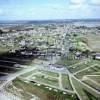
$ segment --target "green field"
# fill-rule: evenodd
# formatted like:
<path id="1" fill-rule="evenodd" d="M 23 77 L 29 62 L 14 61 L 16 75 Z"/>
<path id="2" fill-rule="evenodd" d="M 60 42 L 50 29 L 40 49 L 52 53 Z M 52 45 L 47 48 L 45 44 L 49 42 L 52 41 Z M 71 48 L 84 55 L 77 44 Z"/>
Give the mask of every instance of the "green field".
<path id="1" fill-rule="evenodd" d="M 32 70 L 34 71 L 31 71 L 20 76 L 21 77 L 25 78 L 28 77 L 28 76 L 33 74 L 37 72 L 37 70 Z"/>
<path id="2" fill-rule="evenodd" d="M 33 94 L 39 97 L 40 98 L 42 99 L 40 100 L 77 100 L 77 96 L 75 95 L 70 94 L 66 93 L 68 94 L 63 94 L 63 91 L 57 90 L 59 91 L 55 92 L 54 89 L 50 90 L 48 88 L 44 88 L 47 86 L 41 85 L 42 86 L 37 86 L 37 84 L 30 82 L 31 83 L 27 83 L 22 80 L 18 78 L 14 80 L 13 80 L 12 84 L 7 87 L 6 90 L 13 94 L 14 95 L 20 96 L 22 100 L 30 100 L 32 98 L 32 94 Z M 13 87 L 16 87 L 16 90 L 13 89 Z M 20 89 L 22 91 L 17 91 Z"/>
<path id="3" fill-rule="evenodd" d="M 93 80 L 93 81 L 87 79 L 83 81 L 85 83 L 95 89 L 98 90 L 100 89 L 100 84 Z M 100 77 L 99 76 L 99 78 L 100 78 Z"/>
<path id="4" fill-rule="evenodd" d="M 100 84 L 100 75 L 97 75 L 97 77 L 95 73 L 95 76 L 87 76 L 94 81 Z"/>
<path id="5" fill-rule="evenodd" d="M 38 70 L 40 72 L 44 74 L 46 74 L 53 77 L 58 77 L 60 75 L 57 73 L 48 71 Z"/>
<path id="6" fill-rule="evenodd" d="M 62 65 L 68 68 L 68 67 L 77 63 L 81 61 L 79 60 L 74 59 L 74 55 L 69 55 L 69 57 L 67 58 L 63 58 L 57 62 L 57 64 Z"/>
<path id="7" fill-rule="evenodd" d="M 42 74 L 38 75 L 40 74 L 32 76 L 35 77 L 34 80 L 39 82 L 42 83 L 54 86 L 58 86 L 57 87 L 59 86 L 58 81 L 58 80 L 52 77 L 52 78 L 48 76 L 44 75 L 40 75 Z M 32 81 L 32 78 L 31 79 Z"/>
<path id="8" fill-rule="evenodd" d="M 71 84 L 70 83 L 69 76 L 64 74 L 62 74 L 62 82 L 63 88 L 69 90 L 73 90 Z"/>
<path id="9" fill-rule="evenodd" d="M 76 91 L 77 91 L 78 94 L 81 99 L 82 100 L 90 100 L 85 91 L 84 90 L 83 86 L 76 80 L 73 78 L 72 77 L 72 81 Z"/>
<path id="10" fill-rule="evenodd" d="M 71 73 L 73 73 L 81 70 L 87 68 L 91 67 L 94 63 L 95 65 L 94 61 L 86 61 L 86 63 L 79 64 L 74 67 L 75 66 L 73 66 L 69 68 L 68 68 Z"/>
<path id="11" fill-rule="evenodd" d="M 85 75 L 89 75 L 95 73 L 96 72 L 100 72 L 100 67 L 96 66 L 92 67 L 88 69 L 84 70 L 83 71 L 78 73 L 75 75 L 77 78 L 81 78 Z"/>

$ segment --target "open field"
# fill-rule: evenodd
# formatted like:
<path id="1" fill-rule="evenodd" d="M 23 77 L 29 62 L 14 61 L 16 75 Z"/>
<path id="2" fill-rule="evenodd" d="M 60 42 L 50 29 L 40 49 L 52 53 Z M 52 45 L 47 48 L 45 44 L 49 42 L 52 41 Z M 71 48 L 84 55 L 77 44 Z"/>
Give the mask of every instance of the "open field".
<path id="1" fill-rule="evenodd" d="M 70 53 L 68 54 L 68 58 L 66 57 L 63 58 L 57 62 L 57 64 L 62 65 L 68 68 L 68 67 L 77 63 L 81 61 L 81 60 L 74 59 L 74 54 Z"/>
<path id="2" fill-rule="evenodd" d="M 22 75 L 20 76 L 24 78 L 25 78 L 29 76 L 34 73 L 36 73 L 37 70 L 33 70 L 30 72 L 26 73 Z"/>
<path id="3" fill-rule="evenodd" d="M 93 64 L 96 64 L 92 61 L 88 61 L 84 62 L 73 67 L 73 66 L 69 68 L 68 68 L 71 73 L 74 73 L 84 69 L 87 68 L 91 67 Z"/>
<path id="4" fill-rule="evenodd" d="M 66 95 L 66 93 L 71 93 L 71 94 L 75 93 L 78 97 L 79 98 L 82 100 L 97 100 L 99 97 L 99 91 L 100 85 L 99 87 L 100 83 L 99 81 L 100 76 L 98 76 L 100 71 L 100 65 L 99 67 L 100 62 L 98 60 L 86 59 L 83 61 L 81 60 L 74 64 L 69 66 L 65 66 L 68 71 L 68 74 L 66 71 L 66 74 L 63 74 L 63 72 L 59 72 L 52 70 L 54 71 L 50 70 L 52 71 L 46 71 L 42 69 L 41 70 L 39 69 L 34 70 L 29 73 L 26 73 L 26 75 L 22 75 L 21 78 L 21 79 L 25 79 L 22 81 L 26 82 L 30 83 L 30 82 L 34 84 L 38 84 L 38 86 L 39 86 L 43 85 L 41 86 L 45 87 L 50 90 L 55 89 L 57 89 L 54 91 L 59 91 L 57 90 L 64 91 Z M 90 99 L 89 95 L 91 95 L 91 98 L 93 99 Z M 88 77 L 87 79 L 83 77 Z M 94 74 L 95 76 L 92 75 Z M 62 63 L 63 65 L 63 62 Z"/>
<path id="5" fill-rule="evenodd" d="M 87 44 L 91 49 L 92 51 L 96 51 L 100 52 L 100 35 L 99 34 L 97 35 L 93 34 L 89 34 L 83 37 L 86 39 L 87 39 Z"/>
<path id="6" fill-rule="evenodd" d="M 10 85 L 5 89 L 8 91 L 12 93 L 16 96 L 19 96 L 20 93 L 21 98 L 25 100 L 28 100 L 32 98 L 32 94 L 36 95 L 40 98 L 42 98 L 39 100 L 73 100 L 77 99 L 76 95 L 73 95 L 73 96 L 70 94 L 63 94 L 63 92 L 59 90 L 54 89 L 50 90 L 49 91 L 49 86 L 47 89 L 46 86 L 42 85 L 39 86 L 35 83 L 31 83 L 33 82 L 29 83 L 23 82 L 23 81 L 17 78 L 18 79 L 15 79 L 12 83 L 12 85 Z M 15 89 L 12 87 L 17 87 Z M 19 90 L 20 88 L 20 92 Z"/>
<path id="7" fill-rule="evenodd" d="M 62 84 L 63 88 L 64 88 L 68 90 L 72 90 L 72 88 L 69 78 L 69 76 L 65 74 L 62 74 Z"/>
<path id="8" fill-rule="evenodd" d="M 84 90 L 83 86 L 78 82 L 76 82 L 78 81 L 72 78 L 72 81 L 77 94 L 78 94 L 79 98 L 81 99 L 79 100 L 89 100 L 89 98 Z"/>
<path id="9" fill-rule="evenodd" d="M 91 49 L 87 46 L 88 45 L 80 41 L 77 42 L 77 41 L 75 43 L 73 43 L 73 47 L 79 50 L 78 50 L 85 51 L 85 50 L 90 50 L 91 51 Z M 76 39 L 77 40 L 77 39 Z"/>
<path id="10" fill-rule="evenodd" d="M 44 69 L 40 69 L 36 68 L 27 73 L 23 74 L 24 75 L 19 76 L 19 78 L 13 80 L 11 84 L 10 84 L 6 87 L 6 91 L 12 94 L 17 97 L 18 96 L 23 99 L 26 100 L 33 98 L 33 94 L 32 96 L 33 93 L 35 97 L 37 97 L 41 98 L 40 100 L 61 100 L 78 100 L 77 97 L 81 100 L 99 100 L 100 96 L 100 91 L 99 93 L 100 85 L 100 63 L 98 60 L 84 59 L 83 61 L 81 60 L 74 64 L 69 66 L 64 66 L 66 67 L 65 72 L 67 73 L 65 73 L 58 71 L 53 71 L 56 69 L 51 70 L 47 69 L 47 71 Z M 91 96 L 91 97 L 88 96 L 92 95 Z M 26 91 L 28 92 L 25 92 Z M 58 99 L 59 98 L 61 99 Z"/>
<path id="11" fill-rule="evenodd" d="M 58 87 L 59 83 L 58 85 L 58 80 L 56 78 L 50 77 L 42 74 L 38 75 L 40 74 L 36 75 L 34 75 L 31 79 L 31 81 L 34 80 L 38 82 L 39 82 L 51 85 L 56 86 Z"/>
<path id="12" fill-rule="evenodd" d="M 49 76 L 56 77 L 60 76 L 58 75 L 60 74 L 48 71 L 39 70 L 40 72 Z"/>
<path id="13" fill-rule="evenodd" d="M 69 73 L 64 74 L 62 73 L 42 70 L 38 70 L 38 69 L 33 71 L 33 72 L 31 71 L 30 73 L 26 73 L 26 75 L 22 75 L 21 78 L 21 79 L 25 79 L 22 81 L 27 82 L 28 82 L 28 85 L 31 81 L 31 84 L 38 84 L 36 85 L 40 87 L 42 86 L 50 91 L 53 89 L 57 89 L 53 91 L 67 91 L 64 93 L 67 95 L 66 93 L 73 94 L 75 92 L 75 93 L 78 97 L 81 100 L 98 100 L 99 96 L 100 80 L 99 81 L 100 76 L 98 76 L 100 71 L 99 61 L 95 60 L 87 60 L 89 59 L 82 61 L 78 63 L 76 63 L 72 66 L 68 66 L 68 69 Z M 94 73 L 95 76 L 91 75 Z M 84 77 L 88 77 L 89 78 L 84 78 Z M 91 95 L 91 98 L 88 96 Z M 72 92 L 73 92 L 73 93 L 69 93 Z M 74 71 L 73 69 L 74 67 Z M 65 98 L 64 100 L 66 100 Z"/>
<path id="14" fill-rule="evenodd" d="M 98 83 L 98 82 L 87 77 L 83 77 L 83 82 L 87 84 L 93 88 L 99 91 L 100 91 L 100 83 Z M 100 78 L 100 77 L 99 76 L 99 78 Z"/>
<path id="15" fill-rule="evenodd" d="M 98 75 L 95 74 L 95 75 L 88 76 L 89 78 L 95 81 L 100 84 L 100 75 L 96 74 Z"/>
<path id="16" fill-rule="evenodd" d="M 3 47 L 1 48 L 0 49 L 0 54 L 2 54 L 9 51 L 11 49 L 8 49 Z"/>
<path id="17" fill-rule="evenodd" d="M 100 72 L 100 67 L 96 66 L 95 65 L 92 69 L 92 67 L 88 69 L 84 70 L 80 72 L 75 75 L 77 78 L 81 78 L 85 75 L 88 75 L 92 74 L 96 72 Z"/>

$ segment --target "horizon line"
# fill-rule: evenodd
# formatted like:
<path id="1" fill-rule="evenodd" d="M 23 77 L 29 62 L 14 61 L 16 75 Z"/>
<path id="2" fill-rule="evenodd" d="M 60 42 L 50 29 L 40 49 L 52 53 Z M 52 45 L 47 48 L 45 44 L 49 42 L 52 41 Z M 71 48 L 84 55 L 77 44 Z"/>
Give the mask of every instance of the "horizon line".
<path id="1" fill-rule="evenodd" d="M 75 18 L 69 18 L 65 19 L 23 19 L 25 20 L 21 19 L 17 20 L 18 19 L 12 20 L 14 19 L 3 20 L 5 19 L 1 20 L 0 21 L 53 21 L 58 20 L 56 21 L 67 20 L 100 20 L 100 18 L 77 18 L 79 19 Z"/>

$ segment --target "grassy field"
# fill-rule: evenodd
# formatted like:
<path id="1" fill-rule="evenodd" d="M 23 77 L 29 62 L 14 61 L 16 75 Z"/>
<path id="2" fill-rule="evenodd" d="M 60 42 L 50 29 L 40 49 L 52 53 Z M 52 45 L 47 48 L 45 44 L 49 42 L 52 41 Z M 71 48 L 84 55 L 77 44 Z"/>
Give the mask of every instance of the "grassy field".
<path id="1" fill-rule="evenodd" d="M 82 79 L 83 76 L 85 75 L 89 75 L 91 73 L 96 72 L 94 70 L 90 69 L 88 70 L 87 70 L 80 72 L 74 76 L 77 76 L 75 77 Z"/>
<path id="2" fill-rule="evenodd" d="M 95 62 L 93 61 L 87 61 L 87 62 L 80 64 L 77 65 L 73 67 L 68 68 L 70 72 L 74 73 L 75 72 L 79 71 L 83 69 L 91 67 L 94 63 L 95 65 Z"/>
<path id="3" fill-rule="evenodd" d="M 89 50 L 91 51 L 91 49 L 87 46 L 88 45 L 80 41 L 73 43 L 73 47 L 77 49 L 82 51 Z"/>
<path id="4" fill-rule="evenodd" d="M 87 79 L 83 81 L 85 83 L 95 89 L 98 90 L 100 89 L 100 84 L 98 83 L 97 85 L 97 81 L 96 83 L 93 79 L 93 81 Z M 99 78 L 100 78 L 100 77 L 99 76 Z"/>
<path id="5" fill-rule="evenodd" d="M 90 88 L 85 84 L 83 84 L 75 79 L 76 78 L 72 78 L 72 81 L 74 85 L 75 89 L 79 95 L 82 99 L 83 100 L 99 100 L 100 96 L 99 93 L 98 95 L 95 91 L 94 92 L 92 88 Z M 87 92 L 89 93 L 94 97 L 96 98 L 94 99 L 95 98 L 91 99 L 92 98 L 88 96 Z M 91 86 L 90 85 L 90 87 L 91 87 Z"/>
<path id="6" fill-rule="evenodd" d="M 69 58 L 63 58 L 56 63 L 64 66 L 68 68 L 68 67 L 77 63 L 81 61 L 80 60 L 74 59 L 74 55 L 73 54 L 69 54 L 68 57 Z"/>
<path id="7" fill-rule="evenodd" d="M 37 70 L 32 70 L 34 71 L 31 71 L 20 76 L 21 77 L 25 78 L 28 77 L 28 76 L 33 74 L 37 72 Z"/>
<path id="8" fill-rule="evenodd" d="M 11 49 L 3 48 L 5 47 L 0 47 L 0 54 L 2 54 L 7 52 Z"/>
<path id="9" fill-rule="evenodd" d="M 42 83 L 54 86 L 58 86 L 57 87 L 59 86 L 58 81 L 58 80 L 52 77 L 52 78 L 48 76 L 44 75 L 40 75 L 42 74 L 38 75 L 40 74 L 32 76 L 36 78 L 34 80 L 39 82 Z"/>
<path id="10" fill-rule="evenodd" d="M 86 39 L 87 39 L 87 45 L 93 50 L 91 51 L 96 51 L 100 52 L 100 35 L 99 34 L 97 35 L 93 34 L 89 34 L 83 37 Z"/>
<path id="11" fill-rule="evenodd" d="M 88 76 L 91 79 L 95 81 L 100 84 L 100 75 L 97 75 L 97 76 Z M 96 75 L 96 74 L 95 74 Z"/>
<path id="12" fill-rule="evenodd" d="M 72 87 L 70 83 L 69 76 L 64 74 L 62 74 L 62 85 L 64 89 L 72 90 Z"/>
<path id="13" fill-rule="evenodd" d="M 38 71 L 44 74 L 46 74 L 53 77 L 58 77 L 60 75 L 58 73 L 47 71 L 40 70 Z"/>
<path id="14" fill-rule="evenodd" d="M 45 71 L 36 69 L 32 71 L 31 71 L 20 76 L 20 77 L 25 78 L 29 77 L 32 76 L 30 77 L 39 76 L 48 76 L 49 78 L 49 76 L 54 78 L 58 78 L 59 74 L 57 73 L 52 72 L 48 71 Z"/>
<path id="15" fill-rule="evenodd" d="M 96 72 L 100 72 L 100 68 L 96 66 L 95 65 L 92 69 L 92 67 L 87 70 L 87 69 L 81 72 L 80 72 L 77 74 L 76 75 L 77 78 L 81 78 L 85 75 L 89 75 L 95 73 Z"/>
<path id="16" fill-rule="evenodd" d="M 58 78 L 59 74 L 57 73 L 52 72 L 48 71 L 39 70 L 37 69 L 38 70 L 34 70 L 25 74 L 20 76 L 21 78 L 26 79 L 32 80 L 42 83 L 54 86 L 59 87 Z"/>
<path id="17" fill-rule="evenodd" d="M 9 91 L 14 95 L 18 94 L 17 93 L 21 96 L 21 100 L 30 100 L 32 98 L 32 94 L 33 94 L 41 98 L 41 100 L 77 100 L 77 99 L 76 95 L 71 96 L 73 95 L 72 94 L 68 94 L 67 92 L 67 94 L 63 94 L 63 92 L 58 90 L 57 92 L 55 91 L 53 90 L 55 89 L 50 90 L 43 85 L 39 86 L 37 86 L 37 84 L 30 82 L 32 83 L 27 83 L 18 78 L 14 80 L 11 85 L 8 86 L 7 89 Z M 21 91 L 13 91 L 13 87 L 16 87 L 17 90 L 21 89 L 19 90 Z"/>
<path id="18" fill-rule="evenodd" d="M 83 89 L 82 87 L 84 87 L 82 85 L 73 78 L 72 79 L 73 84 L 75 88 L 75 89 L 79 95 L 81 99 L 82 100 L 90 100 L 86 93 Z"/>

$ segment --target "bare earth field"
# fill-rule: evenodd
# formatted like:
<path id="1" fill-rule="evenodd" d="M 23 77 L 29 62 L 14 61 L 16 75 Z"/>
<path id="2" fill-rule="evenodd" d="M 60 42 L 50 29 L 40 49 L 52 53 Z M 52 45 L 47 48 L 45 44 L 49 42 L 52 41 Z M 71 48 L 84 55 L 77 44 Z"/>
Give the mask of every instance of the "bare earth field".
<path id="1" fill-rule="evenodd" d="M 87 39 L 87 44 L 91 49 L 92 51 L 96 51 L 100 52 L 100 35 L 94 35 L 96 34 L 92 35 L 94 34 L 89 34 L 84 37 L 85 38 Z"/>

